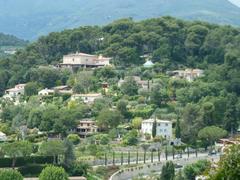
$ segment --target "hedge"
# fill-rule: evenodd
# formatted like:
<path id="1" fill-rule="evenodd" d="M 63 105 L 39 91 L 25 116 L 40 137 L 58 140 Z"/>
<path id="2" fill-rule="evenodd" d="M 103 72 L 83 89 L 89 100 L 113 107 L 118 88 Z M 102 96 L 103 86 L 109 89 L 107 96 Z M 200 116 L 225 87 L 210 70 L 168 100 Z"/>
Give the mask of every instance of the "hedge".
<path id="1" fill-rule="evenodd" d="M 22 167 L 19 167 L 18 170 L 24 177 L 38 177 L 39 175 L 46 166 L 47 168 L 47 163 L 46 165 L 40 164 L 28 164 Z"/>
<path id="2" fill-rule="evenodd" d="M 33 156 L 25 158 L 21 157 L 18 157 L 16 161 L 16 165 L 15 165 L 16 167 L 25 166 L 27 164 L 51 164 L 53 161 L 53 157 L 51 156 Z M 0 158 L 0 168 L 9 167 L 13 166 L 12 165 L 12 158 Z"/>

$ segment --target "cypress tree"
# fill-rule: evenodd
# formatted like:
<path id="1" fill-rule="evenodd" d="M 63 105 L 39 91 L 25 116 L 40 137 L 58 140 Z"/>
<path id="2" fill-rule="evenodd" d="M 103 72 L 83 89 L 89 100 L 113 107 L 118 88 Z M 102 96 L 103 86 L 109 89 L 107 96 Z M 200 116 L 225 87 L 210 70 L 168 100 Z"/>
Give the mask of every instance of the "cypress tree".
<path id="1" fill-rule="evenodd" d="M 180 122 L 179 118 L 177 118 L 176 127 L 175 131 L 176 137 L 177 138 L 181 138 L 181 133 Z"/>
<path id="2" fill-rule="evenodd" d="M 153 123 L 152 130 L 152 137 L 155 138 L 156 136 L 156 132 L 157 134 L 156 130 L 157 132 L 157 123 L 156 118 Z"/>

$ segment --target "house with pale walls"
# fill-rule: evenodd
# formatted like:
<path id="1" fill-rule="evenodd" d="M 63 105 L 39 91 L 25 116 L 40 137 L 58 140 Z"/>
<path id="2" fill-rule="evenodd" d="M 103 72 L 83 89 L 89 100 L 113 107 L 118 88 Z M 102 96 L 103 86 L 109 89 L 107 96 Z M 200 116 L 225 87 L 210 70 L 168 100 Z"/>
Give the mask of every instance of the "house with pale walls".
<path id="1" fill-rule="evenodd" d="M 97 127 L 96 122 L 90 119 L 82 119 L 84 120 L 80 120 L 76 128 L 76 133 L 82 138 L 86 138 L 86 137 L 91 135 L 97 132 L 98 132 L 98 125 Z"/>
<path id="2" fill-rule="evenodd" d="M 40 96 L 46 96 L 54 94 L 56 91 L 56 93 L 65 94 L 71 94 L 73 93 L 72 89 L 68 86 L 67 85 L 63 85 L 61 86 L 57 86 L 50 89 L 46 88 L 39 91 L 38 94 Z"/>
<path id="3" fill-rule="evenodd" d="M 196 79 L 196 78 L 201 77 L 204 75 L 204 71 L 200 69 L 187 69 L 183 70 L 178 70 L 167 72 L 167 74 L 168 74 L 174 78 L 180 78 L 185 79 L 190 82 L 191 82 Z"/>
<path id="4" fill-rule="evenodd" d="M 26 84 L 16 84 L 14 88 L 8 89 L 5 91 L 5 93 L 4 97 L 7 98 L 13 98 L 17 97 L 21 95 L 24 95 L 24 92 Z"/>
<path id="5" fill-rule="evenodd" d="M 96 68 L 100 67 L 109 66 L 111 58 L 105 57 L 104 57 L 101 55 L 93 55 L 84 53 L 80 53 L 78 52 L 74 54 L 70 54 L 63 56 L 63 62 L 57 65 L 59 66 L 56 67 L 63 68 Z"/>
<path id="6" fill-rule="evenodd" d="M 172 126 L 172 122 L 167 120 L 164 120 L 156 119 L 156 136 L 163 136 L 161 137 L 165 138 L 169 140 L 172 140 L 173 135 L 172 132 L 173 134 Z M 150 135 L 152 134 L 152 130 L 155 119 L 148 119 L 143 121 L 142 120 L 141 130 L 142 134 L 150 134 Z"/>
<path id="7" fill-rule="evenodd" d="M 76 100 L 81 99 L 84 103 L 89 104 L 95 103 L 93 102 L 97 99 L 99 99 L 103 97 L 102 94 L 98 93 L 89 93 L 87 94 L 74 94 L 71 96 L 71 100 Z"/>

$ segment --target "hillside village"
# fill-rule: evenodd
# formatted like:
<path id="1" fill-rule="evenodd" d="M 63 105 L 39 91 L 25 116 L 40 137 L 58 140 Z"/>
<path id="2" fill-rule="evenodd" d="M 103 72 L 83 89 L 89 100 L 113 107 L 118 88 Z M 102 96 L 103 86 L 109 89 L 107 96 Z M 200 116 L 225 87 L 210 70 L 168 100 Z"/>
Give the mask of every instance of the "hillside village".
<path id="1" fill-rule="evenodd" d="M 102 27 L 82 27 L 48 35 L 18 51 L 7 59 L 0 59 L 0 168 L 14 168 L 22 177 L 41 177 L 45 169 L 49 169 L 55 172 L 55 167 L 66 176 L 64 180 L 77 178 L 94 180 L 103 179 L 119 180 L 124 179 L 155 179 L 166 180 L 180 179 L 184 180 L 218 178 L 223 170 L 223 163 L 232 157 L 230 148 L 234 153 L 239 146 L 240 119 L 239 78 L 239 47 L 240 29 L 226 26 L 219 26 L 201 22 L 187 22 L 169 17 L 164 17 L 140 22 L 135 22 L 130 19 L 123 19 Z"/>

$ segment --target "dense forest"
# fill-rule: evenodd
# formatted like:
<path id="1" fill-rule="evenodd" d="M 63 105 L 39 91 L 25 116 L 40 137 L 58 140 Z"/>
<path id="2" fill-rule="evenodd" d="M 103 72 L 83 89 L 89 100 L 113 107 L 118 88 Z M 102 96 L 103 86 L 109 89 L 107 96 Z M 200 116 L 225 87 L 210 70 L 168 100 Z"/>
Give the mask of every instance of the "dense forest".
<path id="1" fill-rule="evenodd" d="M 168 106 L 168 110 L 173 112 L 181 117 L 182 139 L 186 142 L 192 143 L 196 142 L 199 130 L 207 126 L 219 126 L 231 132 L 236 132 L 240 121 L 240 101 L 239 97 L 240 91 L 240 29 L 234 28 L 230 26 L 222 26 L 200 22 L 188 22 L 168 17 L 146 20 L 139 22 L 135 22 L 131 19 L 121 19 L 103 27 L 82 27 L 57 33 L 51 33 L 28 46 L 23 50 L 18 51 L 14 57 L 0 60 L 0 90 L 2 94 L 6 88 L 12 86 L 17 83 L 32 82 L 36 84 L 27 84 L 34 89 L 37 84 L 40 88 L 49 87 L 68 83 L 77 91 L 82 91 L 81 88 L 94 89 L 98 87 L 78 87 L 82 84 L 74 84 L 73 79 L 77 79 L 81 82 L 88 82 L 87 85 L 95 85 L 100 81 L 107 81 L 111 84 L 115 84 L 121 75 L 138 75 L 145 79 L 153 79 L 157 77 L 160 81 L 158 85 L 152 89 L 150 94 L 138 93 L 144 97 L 151 96 L 151 101 L 147 107 L 151 108 L 153 103 L 154 106 L 162 108 Z M 103 54 L 107 56 L 113 57 L 112 63 L 115 65 L 115 68 L 95 70 L 91 76 L 83 72 L 75 74 L 65 70 L 59 70 L 46 66 L 39 68 L 40 65 L 54 65 L 60 62 L 63 55 L 77 51 L 95 54 Z M 168 70 L 186 68 L 184 67 L 200 68 L 205 70 L 205 76 L 191 83 L 186 82 L 181 80 L 175 81 L 165 77 Z M 152 69 L 143 69 L 141 65 L 145 62 L 142 56 L 147 54 L 151 57 L 155 65 Z M 134 87 L 129 91 L 129 87 L 135 86 L 130 81 L 123 93 L 130 96 L 138 95 L 137 89 Z M 14 113 L 5 113 L 3 119 L 8 120 L 10 115 L 14 119 Z"/>

